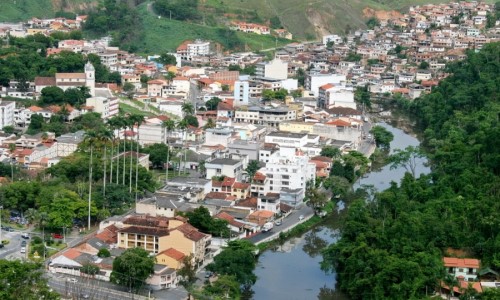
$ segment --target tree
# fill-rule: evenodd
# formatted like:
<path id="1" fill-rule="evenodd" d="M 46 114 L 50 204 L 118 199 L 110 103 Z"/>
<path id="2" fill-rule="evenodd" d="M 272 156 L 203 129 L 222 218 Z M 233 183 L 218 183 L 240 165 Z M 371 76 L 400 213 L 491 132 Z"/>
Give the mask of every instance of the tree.
<path id="1" fill-rule="evenodd" d="M 419 66 L 419 69 L 426 70 L 429 68 L 429 63 L 425 61 L 422 61 Z"/>
<path id="2" fill-rule="evenodd" d="M 98 274 L 99 274 L 100 269 L 99 267 L 95 265 L 90 263 L 85 263 L 80 270 L 81 272 L 90 276 L 93 277 Z"/>
<path id="3" fill-rule="evenodd" d="M 186 120 L 187 125 L 195 127 L 199 127 L 199 123 L 197 118 L 195 116 L 191 115 L 187 115 L 184 120 Z"/>
<path id="4" fill-rule="evenodd" d="M 141 248 L 130 248 L 125 251 L 113 261 L 113 270 L 110 277 L 111 282 L 137 290 L 139 288 L 145 284 L 145 280 L 154 272 L 154 263 L 155 265 L 154 257 L 151 257 L 147 251 Z"/>
<path id="5" fill-rule="evenodd" d="M 391 170 L 402 166 L 415 178 L 416 174 L 417 159 L 425 157 L 423 151 L 417 146 L 408 146 L 403 150 L 399 149 L 395 149 L 393 154 L 388 158 L 391 163 Z"/>
<path id="6" fill-rule="evenodd" d="M 28 134 L 34 134 L 39 133 L 42 129 L 45 123 L 45 121 L 42 115 L 36 114 L 32 114 L 30 124 L 27 131 Z"/>
<path id="7" fill-rule="evenodd" d="M 64 91 L 60 88 L 55 86 L 50 86 L 43 88 L 41 92 L 41 101 L 45 104 L 58 104 L 63 103 L 65 99 L 65 95 Z"/>
<path id="8" fill-rule="evenodd" d="M 332 146 L 331 146 L 328 145 L 323 147 L 320 153 L 321 156 L 329 157 L 335 159 L 339 158 L 341 157 L 341 153 L 340 149 Z"/>
<path id="9" fill-rule="evenodd" d="M 222 102 L 223 101 L 219 98 L 217 97 L 213 97 L 205 103 L 207 110 L 217 110 L 217 107 L 220 102 Z"/>
<path id="10" fill-rule="evenodd" d="M 212 218 L 209 211 L 206 207 L 202 206 L 201 206 L 191 211 L 186 213 L 186 217 L 188 218 L 190 224 L 195 227 L 201 231 L 205 233 L 209 233 L 212 223 Z"/>
<path id="11" fill-rule="evenodd" d="M 110 251 L 106 248 L 103 248 L 99 249 L 99 250 L 97 254 L 98 257 L 103 258 L 110 257 L 111 255 Z"/>
<path id="12" fill-rule="evenodd" d="M 3 127 L 2 131 L 3 129 L 4 133 L 9 134 L 13 134 L 15 132 L 15 128 L 12 126 L 9 125 L 4 127 Z"/>
<path id="13" fill-rule="evenodd" d="M 241 295 L 240 285 L 237 280 L 235 276 L 227 275 L 223 275 L 218 277 L 216 281 L 207 285 L 203 287 L 203 294 L 212 296 L 217 298 L 215 299 L 227 299 L 225 298 L 234 299 L 240 299 Z"/>
<path id="14" fill-rule="evenodd" d="M 165 129 L 165 142 L 167 145 L 167 157 L 165 167 L 166 175 L 165 179 L 165 183 L 167 183 L 168 179 L 168 175 L 170 160 L 169 161 L 170 157 L 169 155 L 170 151 L 168 140 L 169 132 L 170 132 L 175 129 L 176 124 L 175 123 L 173 120 L 169 119 L 162 123 L 162 125 Z"/>
<path id="15" fill-rule="evenodd" d="M 193 115 L 195 111 L 194 112 L 194 107 L 192 103 L 190 102 L 186 102 L 186 101 L 182 104 L 182 108 L 181 109 L 185 118 L 186 116 L 190 115 Z"/>
<path id="16" fill-rule="evenodd" d="M 252 181 L 254 176 L 255 176 L 256 172 L 260 169 L 259 162 L 256 160 L 250 160 L 247 166 L 246 171 L 248 175 L 249 180 Z"/>
<path id="17" fill-rule="evenodd" d="M 373 127 L 370 131 L 370 133 L 372 133 L 376 143 L 377 147 L 381 148 L 386 149 L 390 148 L 390 144 L 394 137 L 392 133 L 383 127 L 379 125 Z"/>
<path id="18" fill-rule="evenodd" d="M 366 24 L 369 29 L 373 29 L 378 26 L 380 25 L 380 24 L 379 20 L 375 17 L 372 17 L 367 20 Z"/>
<path id="19" fill-rule="evenodd" d="M 215 128 L 216 126 L 216 125 L 213 119 L 211 118 L 209 118 L 206 123 L 203 127 L 205 129 Z"/>
<path id="20" fill-rule="evenodd" d="M 184 256 L 182 266 L 177 273 L 177 275 L 181 278 L 180 283 L 181 285 L 187 289 L 197 280 L 196 275 L 196 265 L 192 262 L 194 261 L 192 253 L 188 256 Z"/>
<path id="21" fill-rule="evenodd" d="M 235 276 L 236 281 L 241 285 L 252 284 L 256 282 L 256 277 L 253 272 L 257 261 L 255 256 L 256 246 L 249 241 L 245 240 L 237 240 L 233 241 L 229 241 L 227 245 L 220 254 L 214 257 L 214 261 L 205 268 L 210 271 L 215 272 L 221 275 L 228 275 Z"/>
<path id="22" fill-rule="evenodd" d="M 309 202 L 309 203 L 313 208 L 315 211 L 315 213 L 319 210 L 326 205 L 329 200 L 325 193 L 320 191 L 316 188 L 311 188 L 307 190 L 307 195 Z"/>
<path id="23" fill-rule="evenodd" d="M 165 79 L 169 82 L 171 82 L 176 76 L 176 74 L 174 72 L 170 71 L 169 70 L 165 76 Z"/>
<path id="24" fill-rule="evenodd" d="M 123 86 L 122 88 L 123 90 L 127 95 L 130 99 L 132 97 L 134 90 L 135 92 L 135 87 L 132 83 L 128 82 L 126 82 Z"/>
<path id="25" fill-rule="evenodd" d="M 41 264 L 29 262 L 23 262 L 19 260 L 8 261 L 3 258 L 0 262 L 0 299 L 11 300 L 21 299 L 32 300 L 43 299 L 52 300 L 59 299 L 59 295 L 52 291 L 43 275 L 44 274 L 43 269 Z"/>
<path id="26" fill-rule="evenodd" d="M 167 53 L 162 53 L 158 59 L 156 60 L 160 63 L 164 65 L 173 65 L 175 66 L 177 62 L 177 60 L 175 56 Z"/>
<path id="27" fill-rule="evenodd" d="M 149 158 L 149 159 L 152 164 L 154 169 L 155 168 L 164 167 L 167 162 L 169 154 L 169 150 L 167 145 L 162 143 L 157 143 L 148 146 L 144 148 L 144 152 L 148 153 L 150 157 Z"/>

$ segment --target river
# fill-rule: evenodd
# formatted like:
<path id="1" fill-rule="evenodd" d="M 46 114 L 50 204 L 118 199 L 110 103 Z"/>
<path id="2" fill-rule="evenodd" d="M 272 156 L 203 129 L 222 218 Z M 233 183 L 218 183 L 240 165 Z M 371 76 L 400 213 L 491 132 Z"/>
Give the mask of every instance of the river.
<path id="1" fill-rule="evenodd" d="M 327 274 L 320 269 L 320 263 L 322 259 L 321 250 L 327 245 L 335 242 L 338 238 L 338 219 L 333 216 L 322 225 L 312 229 L 303 235 L 288 241 L 276 249 L 266 251 L 260 255 L 258 264 L 255 273 L 258 279 L 253 287 L 254 299 L 292 300 L 313 299 L 327 300 L 328 299 L 345 300 L 349 298 L 335 289 L 336 281 L 336 274 Z M 381 168 L 373 170 L 355 183 L 354 189 L 364 185 L 371 185 L 379 191 L 389 187 L 391 181 L 399 182 L 406 170 L 402 167 L 391 170 L 389 164 Z M 419 145 L 418 139 L 406 133 L 402 130 L 385 123 L 378 123 L 394 134 L 394 139 L 391 143 L 391 152 L 395 149 L 403 149 L 410 145 L 415 146 Z M 416 174 L 429 173 L 429 168 L 424 166 L 425 160 L 419 159 Z"/>

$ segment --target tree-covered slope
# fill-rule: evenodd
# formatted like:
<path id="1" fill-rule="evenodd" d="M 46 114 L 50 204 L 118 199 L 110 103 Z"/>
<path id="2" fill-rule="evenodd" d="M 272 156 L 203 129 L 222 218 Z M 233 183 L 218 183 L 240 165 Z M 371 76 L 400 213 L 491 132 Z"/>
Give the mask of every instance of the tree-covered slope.
<path id="1" fill-rule="evenodd" d="M 500 83 L 500 43 L 486 45 L 479 53 L 469 52 L 467 60 L 447 66 L 452 75 L 442 81 L 432 93 L 416 100 L 411 107 L 411 113 L 416 116 L 424 133 L 424 144 L 432 165 L 432 173 L 415 179 L 408 172 L 399 185 L 395 183 L 388 190 L 378 193 L 373 202 L 366 203 L 363 199 L 352 203 L 345 218 L 340 241 L 324 250 L 323 269 L 334 269 L 338 272 L 340 287 L 354 299 L 420 299 L 435 289 L 439 282 L 446 274 L 440 259 L 448 247 L 458 248 L 482 260 L 482 265 L 500 271 L 500 129 L 499 125 L 500 107 L 499 99 Z"/>

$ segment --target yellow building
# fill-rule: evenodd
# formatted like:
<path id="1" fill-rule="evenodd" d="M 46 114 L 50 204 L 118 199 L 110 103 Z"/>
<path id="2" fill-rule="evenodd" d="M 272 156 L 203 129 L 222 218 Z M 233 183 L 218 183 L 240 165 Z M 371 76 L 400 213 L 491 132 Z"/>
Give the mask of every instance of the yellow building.
<path id="1" fill-rule="evenodd" d="M 283 123 L 279 123 L 279 129 L 280 131 L 284 131 L 296 133 L 302 133 L 306 132 L 310 134 L 312 134 L 315 123 L 309 122 L 281 122 Z"/>
<path id="2" fill-rule="evenodd" d="M 182 267 L 184 258 L 186 257 L 183 253 L 173 248 L 170 248 L 160 253 L 156 256 L 156 260 L 158 264 L 167 265 L 171 268 L 178 270 Z"/>
<path id="3" fill-rule="evenodd" d="M 183 224 L 170 231 L 170 235 L 166 236 L 159 240 L 159 248 L 163 250 L 172 247 L 187 256 L 192 255 L 195 262 L 199 263 L 203 262 L 206 253 L 206 249 L 210 243 L 211 236 L 200 232 L 194 227 L 188 223 Z"/>

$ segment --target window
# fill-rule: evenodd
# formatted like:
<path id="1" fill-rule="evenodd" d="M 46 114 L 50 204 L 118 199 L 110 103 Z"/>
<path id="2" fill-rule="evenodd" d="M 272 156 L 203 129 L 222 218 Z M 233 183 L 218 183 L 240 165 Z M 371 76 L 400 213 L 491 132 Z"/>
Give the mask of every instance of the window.
<path id="1" fill-rule="evenodd" d="M 461 268 L 459 268 L 459 272 L 463 272 L 463 269 Z"/>
<path id="2" fill-rule="evenodd" d="M 287 185 L 288 187 L 289 183 L 288 181 L 284 181 L 283 180 L 282 185 Z"/>

